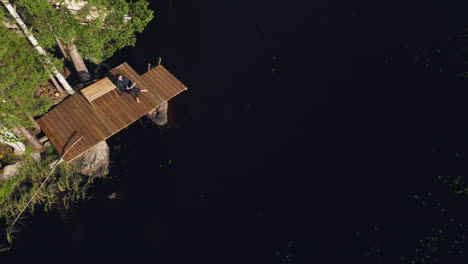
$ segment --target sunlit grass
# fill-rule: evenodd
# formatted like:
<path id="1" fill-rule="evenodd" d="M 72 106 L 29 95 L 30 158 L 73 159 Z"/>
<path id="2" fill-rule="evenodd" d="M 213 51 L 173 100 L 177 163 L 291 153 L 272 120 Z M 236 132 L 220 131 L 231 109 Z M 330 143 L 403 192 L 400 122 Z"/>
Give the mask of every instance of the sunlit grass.
<path id="1" fill-rule="evenodd" d="M 94 178 L 81 175 L 78 168 L 74 165 L 70 164 L 64 162 L 58 165 L 55 171 L 41 189 L 40 187 L 51 170 L 50 163 L 59 156 L 50 149 L 46 151 L 45 158 L 40 162 L 35 162 L 31 157 L 25 158 L 17 175 L 13 178 L 6 181 L 0 182 L 0 221 L 4 223 L 5 238 L 9 245 L 15 240 L 13 234 L 20 230 L 15 229 L 19 225 L 12 226 L 13 221 L 26 206 L 25 214 L 22 218 L 32 215 L 39 205 L 46 211 L 50 211 L 55 203 L 61 203 L 68 209 L 73 202 L 87 199 L 87 192 L 90 186 L 93 182 Z M 9 247 L 9 246 L 0 247 L 0 251 Z M 31 201 L 28 206 L 29 199 Z"/>

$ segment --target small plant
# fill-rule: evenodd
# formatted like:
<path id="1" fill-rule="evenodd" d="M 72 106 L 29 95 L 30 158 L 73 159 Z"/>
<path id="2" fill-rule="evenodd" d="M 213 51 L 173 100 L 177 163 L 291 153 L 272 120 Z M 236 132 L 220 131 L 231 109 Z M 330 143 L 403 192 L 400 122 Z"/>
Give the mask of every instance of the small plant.
<path id="1" fill-rule="evenodd" d="M 56 149 L 51 145 L 49 145 L 44 151 L 43 153 L 44 159 L 45 162 L 50 163 L 55 160 L 59 158 L 60 156 Z"/>

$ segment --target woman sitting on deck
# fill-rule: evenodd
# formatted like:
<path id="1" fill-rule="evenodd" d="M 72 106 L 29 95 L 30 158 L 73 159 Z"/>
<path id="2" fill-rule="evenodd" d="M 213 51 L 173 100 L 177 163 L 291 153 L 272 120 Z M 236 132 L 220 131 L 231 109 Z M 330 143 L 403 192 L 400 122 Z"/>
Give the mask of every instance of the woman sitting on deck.
<path id="1" fill-rule="evenodd" d="M 136 99 L 137 103 L 140 103 L 138 96 L 140 92 L 146 92 L 149 90 L 136 88 L 134 87 L 136 83 L 134 82 L 132 82 L 122 74 L 118 74 L 117 76 L 117 80 L 116 84 L 122 92 L 128 93 L 132 93 Z"/>

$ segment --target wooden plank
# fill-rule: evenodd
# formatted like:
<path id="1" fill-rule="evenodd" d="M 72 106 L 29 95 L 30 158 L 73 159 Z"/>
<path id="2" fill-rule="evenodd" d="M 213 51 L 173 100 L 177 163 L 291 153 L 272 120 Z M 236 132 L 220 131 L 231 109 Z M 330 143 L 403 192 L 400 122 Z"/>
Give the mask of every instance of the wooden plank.
<path id="1" fill-rule="evenodd" d="M 55 109 L 48 113 L 48 116 L 50 120 L 50 128 L 54 129 L 57 133 L 55 134 L 59 139 L 59 140 L 61 143 L 59 147 L 60 147 L 60 149 L 56 149 L 60 152 L 58 153 L 62 153 L 63 148 L 67 141 L 66 130 L 64 133 L 64 129 L 61 127 L 63 126 L 57 119 L 56 115 L 54 115 Z"/>
<path id="2" fill-rule="evenodd" d="M 159 81 L 159 80 L 156 79 L 153 72 L 147 72 L 141 77 L 146 80 L 147 80 L 152 83 L 155 89 L 152 89 L 152 91 L 161 95 L 162 98 L 163 96 L 163 100 L 167 101 L 171 96 L 171 92 L 167 91 Z"/>
<path id="3" fill-rule="evenodd" d="M 174 84 L 178 87 L 179 87 L 179 90 L 184 91 L 182 90 L 187 90 L 187 86 L 179 80 L 171 73 L 164 67 L 161 64 L 161 70 L 166 73 L 166 76 L 170 77 L 170 78 Z"/>
<path id="4" fill-rule="evenodd" d="M 163 101 L 164 102 L 165 102 L 171 97 L 171 93 L 167 91 L 161 87 L 159 87 L 160 85 L 148 75 L 147 78 L 148 81 L 152 81 L 153 83 L 153 85 L 157 86 L 153 92 L 154 93 L 158 94 L 160 98 L 161 97 Z"/>
<path id="5" fill-rule="evenodd" d="M 175 92 L 171 87 L 167 85 L 164 81 L 155 70 L 155 71 L 151 72 L 150 77 L 151 78 L 152 78 L 159 84 L 158 87 L 158 91 L 160 92 L 162 91 L 166 93 L 167 95 L 167 99 L 165 100 L 168 100 L 173 97 Z"/>
<path id="6" fill-rule="evenodd" d="M 138 112 L 137 109 L 135 109 L 132 103 L 134 102 L 128 102 L 127 98 L 121 98 L 123 99 L 119 101 L 119 105 L 120 105 L 122 109 L 121 109 L 130 120 L 129 122 L 130 122 L 135 119 L 136 116 L 138 116 Z"/>
<path id="7" fill-rule="evenodd" d="M 162 69 L 162 67 L 157 67 L 154 72 L 154 73 L 164 84 L 167 88 L 171 90 L 173 95 L 177 94 L 179 91 L 180 90 L 178 86 L 172 82 L 171 81 L 166 75 L 166 74 Z"/>
<path id="8" fill-rule="evenodd" d="M 81 127 L 80 128 L 84 135 L 86 132 L 85 138 L 81 139 L 87 141 L 92 142 L 100 139 L 100 135 L 96 132 L 96 129 L 89 129 L 89 128 L 91 124 L 84 119 L 80 114 L 80 113 L 79 109 L 73 109 L 73 113 Z"/>
<path id="9" fill-rule="evenodd" d="M 48 136 L 49 140 L 56 149 L 61 153 L 61 151 L 59 151 L 63 146 L 64 143 L 62 142 L 60 137 L 57 136 L 57 132 L 56 131 L 53 127 L 49 120 L 48 116 L 44 116 L 39 120 L 38 121 L 42 130 Z M 43 123 L 43 125 L 42 125 L 39 123 Z M 49 131 L 49 133 L 46 132 Z"/>
<path id="10" fill-rule="evenodd" d="M 79 144 L 84 148 L 86 147 L 89 135 L 85 131 L 87 130 L 85 125 L 81 123 L 81 121 L 75 114 L 73 105 L 71 104 L 72 100 L 67 100 L 67 105 L 64 106 L 66 107 L 62 107 L 62 111 L 60 113 L 64 114 L 64 115 L 66 119 L 60 120 L 67 123 L 67 128 L 75 129 L 76 130 L 78 134 L 77 136 L 83 136 L 83 139 L 77 144 Z"/>
<path id="11" fill-rule="evenodd" d="M 132 115 L 129 111 L 131 111 L 125 101 L 126 100 L 119 100 L 113 99 L 115 100 L 107 100 L 110 108 L 113 114 L 118 116 L 122 118 L 125 124 L 129 123 L 130 121 L 134 119 Z M 109 117 L 112 118 L 114 117 Z"/>
<path id="12" fill-rule="evenodd" d="M 95 101 L 99 108 L 104 114 L 103 118 L 105 118 L 105 121 L 111 121 L 117 126 L 115 127 L 120 127 L 122 123 L 125 123 L 117 116 L 113 116 L 113 114 L 114 114 L 110 108 L 109 109 L 108 103 L 105 97 L 101 97 Z"/>
<path id="13" fill-rule="evenodd" d="M 187 89 L 187 87 L 175 78 L 175 77 L 171 75 L 167 75 L 165 76 L 167 80 L 168 80 L 175 85 L 176 89 L 177 89 L 178 93 Z"/>
<path id="14" fill-rule="evenodd" d="M 103 140 L 107 139 L 108 137 L 112 135 L 114 131 L 112 129 L 109 134 L 108 134 L 103 138 L 102 139 L 93 141 L 88 144 L 86 149 L 77 149 L 73 155 L 66 155 L 68 156 L 63 158 L 68 162 L 69 162 L 77 158 L 87 151 L 89 149 L 96 145 Z M 97 113 L 93 108 L 93 114 L 95 117 L 96 118 L 100 118 Z M 100 123 L 102 128 L 104 128 L 108 129 L 107 125 L 106 125 L 101 122 Z M 81 99 L 84 103 L 85 102 L 83 98 Z"/>
<path id="15" fill-rule="evenodd" d="M 96 123 L 96 118 L 94 114 L 94 109 L 90 107 L 88 103 L 80 96 L 75 96 L 75 98 L 70 98 L 72 104 L 75 108 L 77 112 L 74 113 L 79 116 L 80 116 L 87 125 L 93 129 L 90 130 L 93 130 L 96 139 L 100 139 L 105 138 L 105 132 L 101 130 L 103 128 Z"/>
<path id="16" fill-rule="evenodd" d="M 84 108 L 86 108 L 86 106 L 81 106 L 81 110 L 79 106 L 75 104 L 77 102 L 75 102 L 77 98 L 70 98 L 69 103 L 73 106 L 72 113 L 74 117 L 78 122 L 80 126 L 81 131 L 86 134 L 85 138 L 81 139 L 91 142 L 97 140 L 99 140 L 101 137 L 97 130 L 92 124 L 92 119 L 88 119 L 86 115 L 82 114 L 84 113 Z M 91 127 L 94 129 L 89 129 Z"/>
<path id="17" fill-rule="evenodd" d="M 121 100 L 119 101 L 122 105 L 124 109 L 125 112 L 130 116 L 132 120 L 136 117 L 134 116 L 138 116 L 139 111 L 136 109 L 135 109 L 134 105 L 136 102 L 134 98 L 131 95 L 125 94 L 121 96 Z"/>
<path id="18" fill-rule="evenodd" d="M 174 77 L 176 76 L 174 76 L 169 72 L 162 66 L 161 66 L 156 69 L 160 70 L 163 74 L 164 72 L 164 77 L 169 79 L 174 86 L 178 88 L 176 89 L 179 91 L 186 90 L 187 87 L 181 82 Z"/>
<path id="19" fill-rule="evenodd" d="M 120 127 L 119 122 L 112 118 L 108 118 L 108 110 L 102 103 L 96 106 L 96 114 L 97 114 L 100 121 L 102 123 L 106 125 L 110 128 L 109 130 L 111 133 Z"/>
<path id="20" fill-rule="evenodd" d="M 68 113 L 66 107 L 62 107 L 62 111 L 52 111 L 51 114 L 51 118 L 54 118 L 54 120 L 57 124 L 61 124 L 60 127 L 67 133 L 63 135 L 65 139 L 64 141 L 66 145 L 65 147 L 70 147 L 70 144 L 77 140 L 81 134 L 81 133 L 74 123 L 74 121 L 72 117 L 68 115 Z M 77 145 L 73 148 L 85 148 L 84 143 L 81 141 L 77 143 Z M 70 137 L 76 130 L 76 134 L 72 137 L 70 139 Z"/>
<path id="21" fill-rule="evenodd" d="M 170 87 L 167 87 L 165 83 L 160 79 L 162 78 L 157 75 L 156 74 L 156 69 L 154 69 L 149 72 L 148 74 L 148 78 L 156 84 L 155 87 L 156 92 L 159 94 L 160 94 L 162 90 L 163 92 L 164 93 L 168 95 L 163 99 L 167 101 L 168 97 L 170 98 L 171 97 L 173 93 Z"/>
<path id="22" fill-rule="evenodd" d="M 107 99 L 103 97 L 99 99 L 99 106 L 103 111 L 105 113 L 105 117 L 107 121 L 108 120 L 114 123 L 116 126 L 118 128 L 124 125 L 125 123 L 122 116 L 118 114 L 116 114 L 118 111 L 118 109 L 113 109 L 109 106 L 109 102 L 106 100 Z"/>
<path id="23" fill-rule="evenodd" d="M 128 108 L 126 109 L 130 109 L 131 113 L 132 111 L 132 116 L 137 116 L 140 114 L 141 110 L 139 109 L 141 106 L 141 104 L 138 104 L 133 96 L 133 95 L 125 93 L 125 97 L 124 95 Z M 142 96 L 140 96 L 140 101 L 143 100 L 144 100 Z M 146 103 L 146 100 L 143 102 Z"/>
<path id="24" fill-rule="evenodd" d="M 101 103 L 107 110 L 106 115 L 107 113 L 107 118 L 115 120 L 117 123 L 119 128 L 123 126 L 127 123 L 127 118 L 125 114 L 124 116 L 122 109 L 118 107 L 114 104 L 108 100 L 103 100 L 103 102 Z M 108 98 L 104 98 L 102 99 L 106 99 Z"/>
<path id="25" fill-rule="evenodd" d="M 158 88 L 161 90 L 165 90 L 168 94 L 169 92 L 169 98 L 171 98 L 178 92 L 177 89 L 172 86 L 168 84 L 167 85 L 167 81 L 163 79 L 163 78 L 159 76 L 161 74 L 156 71 L 152 73 L 153 78 L 157 79 L 159 83 L 161 83 L 160 87 Z"/>
<path id="26" fill-rule="evenodd" d="M 113 130 L 105 124 L 101 122 L 100 121 L 99 116 L 96 110 L 95 109 L 88 106 L 86 106 L 86 108 L 88 111 L 90 118 L 91 116 L 90 121 L 98 127 L 101 129 L 99 129 L 100 133 L 98 134 L 103 135 L 100 137 L 107 138 L 108 135 L 112 133 Z M 79 97 L 80 101 L 84 104 L 88 104 L 88 103 L 85 98 Z"/>

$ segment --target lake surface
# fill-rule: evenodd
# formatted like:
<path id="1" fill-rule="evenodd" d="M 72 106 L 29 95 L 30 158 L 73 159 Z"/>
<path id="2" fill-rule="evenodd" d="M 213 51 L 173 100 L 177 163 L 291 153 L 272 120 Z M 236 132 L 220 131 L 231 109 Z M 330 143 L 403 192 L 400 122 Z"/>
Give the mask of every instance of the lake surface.
<path id="1" fill-rule="evenodd" d="M 125 49 L 108 62 L 115 64 L 126 61 L 140 73 L 144 72 L 148 61 L 154 65 L 161 56 L 163 65 L 190 88 L 170 102 L 170 126 L 160 129 L 143 119 L 108 140 L 111 150 L 111 180 L 97 185 L 94 199 L 74 206 L 68 221 L 55 214 L 37 213 L 18 235 L 17 244 L 6 256 L 11 258 L 24 257 L 79 255 L 108 262 L 144 259 L 159 263 L 396 263 L 402 255 L 413 255 L 420 239 L 428 235 L 445 217 L 421 204 L 415 196 L 430 193 L 444 200 L 448 191 L 435 179 L 439 175 L 463 176 L 467 174 L 466 81 L 457 75 L 465 70 L 463 43 L 455 39 L 468 23 L 465 10 L 423 9 L 381 10 L 325 9 L 296 6 L 285 8 L 277 1 L 256 1 L 185 3 L 173 0 L 152 2 L 156 18 L 138 38 L 137 47 Z M 110 200 L 105 197 L 115 191 L 122 193 L 123 199 Z M 457 222 L 466 223 L 464 215 L 457 215 Z"/>

